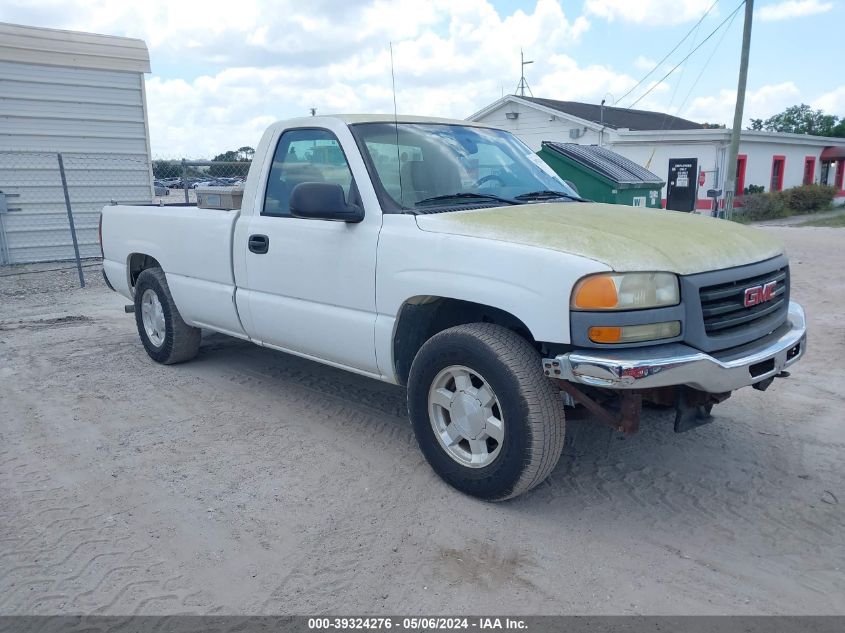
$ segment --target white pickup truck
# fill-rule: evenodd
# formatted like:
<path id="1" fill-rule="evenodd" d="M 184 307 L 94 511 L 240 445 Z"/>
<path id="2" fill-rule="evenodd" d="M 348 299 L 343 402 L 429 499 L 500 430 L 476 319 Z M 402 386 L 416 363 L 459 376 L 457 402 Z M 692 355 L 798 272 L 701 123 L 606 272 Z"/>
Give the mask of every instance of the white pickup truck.
<path id="1" fill-rule="evenodd" d="M 513 497 L 541 483 L 555 467 L 564 442 L 564 406 L 582 405 L 622 433 L 636 432 L 643 400 L 676 408 L 675 429 L 681 431 L 706 421 L 712 406 L 743 386 L 764 389 L 805 353 L 805 321 L 802 307 L 789 300 L 789 267 L 782 245 L 766 233 L 734 223 L 682 213 L 586 202 L 511 133 L 472 123 L 423 117 L 361 116 L 308 117 L 274 124 L 263 135 L 249 172 L 240 209 L 112 205 L 104 207 L 100 221 L 104 272 L 109 286 L 132 301 L 142 345 L 153 360 L 166 364 L 189 360 L 198 353 L 204 328 L 406 387 L 409 414 L 419 446 L 436 473 L 460 491 L 493 501 Z"/>

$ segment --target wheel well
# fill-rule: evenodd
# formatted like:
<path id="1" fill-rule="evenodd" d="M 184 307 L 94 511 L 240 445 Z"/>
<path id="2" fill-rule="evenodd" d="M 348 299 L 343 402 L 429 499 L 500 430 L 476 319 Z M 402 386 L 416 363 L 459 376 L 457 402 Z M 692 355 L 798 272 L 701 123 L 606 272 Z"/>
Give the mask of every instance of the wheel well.
<path id="1" fill-rule="evenodd" d="M 141 272 L 147 268 L 161 267 L 159 263 L 155 258 L 141 253 L 134 253 L 129 256 L 128 264 L 130 287 L 134 288 L 137 279 Z"/>
<path id="2" fill-rule="evenodd" d="M 462 324 L 481 322 L 497 324 L 513 331 L 528 341 L 533 346 L 538 346 L 529 329 L 520 319 L 501 309 L 478 303 L 442 297 L 425 296 L 412 298 L 405 302 L 399 312 L 393 340 L 393 360 L 395 373 L 398 381 L 402 385 L 406 384 L 412 362 L 422 345 L 434 335 L 449 328 Z"/>

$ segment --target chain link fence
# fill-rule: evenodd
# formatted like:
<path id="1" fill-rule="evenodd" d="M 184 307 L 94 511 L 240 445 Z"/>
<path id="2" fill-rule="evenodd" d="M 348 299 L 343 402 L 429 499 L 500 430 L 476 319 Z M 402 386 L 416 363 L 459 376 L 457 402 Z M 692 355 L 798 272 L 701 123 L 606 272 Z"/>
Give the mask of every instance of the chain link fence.
<path id="1" fill-rule="evenodd" d="M 0 266 L 51 261 L 76 261 L 82 286 L 84 282 L 81 259 L 100 257 L 98 229 L 100 211 L 107 204 L 195 204 L 197 188 L 242 186 L 249 168 L 250 162 L 179 161 L 151 161 L 144 155 L 126 155 L 82 153 L 14 152 L 0 152 Z"/>
<path id="2" fill-rule="evenodd" d="M 27 152 L 0 152 L 0 265 L 53 261 L 78 260 L 100 256 L 98 233 L 99 213 L 103 206 L 112 202 L 144 204 L 151 202 L 153 194 L 148 159 L 143 155 L 127 155 Z M 84 284 L 80 265 L 80 282 Z"/>
<path id="3" fill-rule="evenodd" d="M 196 189 L 243 186 L 251 163 L 247 161 L 194 161 L 183 159 L 170 161 L 162 160 L 153 160 L 153 168 L 155 192 L 154 202 L 161 205 L 182 204 L 196 204 Z"/>

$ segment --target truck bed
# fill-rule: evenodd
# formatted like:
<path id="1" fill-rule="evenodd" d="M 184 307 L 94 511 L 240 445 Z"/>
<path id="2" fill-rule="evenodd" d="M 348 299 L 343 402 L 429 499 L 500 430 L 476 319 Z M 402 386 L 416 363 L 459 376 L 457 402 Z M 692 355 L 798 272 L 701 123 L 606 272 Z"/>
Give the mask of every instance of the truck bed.
<path id="1" fill-rule="evenodd" d="M 195 206 L 182 207 L 109 205 L 103 208 L 102 228 L 104 251 L 104 270 L 115 289 L 129 299 L 133 298 L 130 282 L 130 261 L 133 254 L 142 253 L 155 258 L 166 273 L 170 289 L 185 322 L 198 327 L 211 327 L 236 336 L 245 336 L 234 304 L 235 282 L 232 263 L 232 245 L 234 226 L 240 212 L 200 209 Z"/>

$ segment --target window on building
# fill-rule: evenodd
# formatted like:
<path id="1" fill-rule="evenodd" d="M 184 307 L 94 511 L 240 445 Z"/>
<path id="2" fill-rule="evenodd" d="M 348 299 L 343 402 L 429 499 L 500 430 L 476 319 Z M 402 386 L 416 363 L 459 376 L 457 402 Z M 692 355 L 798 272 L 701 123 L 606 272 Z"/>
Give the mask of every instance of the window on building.
<path id="1" fill-rule="evenodd" d="M 785 156 L 779 155 L 780 156 L 773 156 L 770 185 L 770 191 L 781 191 L 783 188 L 784 173 L 785 165 Z"/>
<path id="2" fill-rule="evenodd" d="M 807 156 L 805 160 L 803 182 L 804 185 L 814 184 L 814 181 L 816 158 L 813 156 Z"/>
<path id="3" fill-rule="evenodd" d="M 736 183 L 735 192 L 738 196 L 744 194 L 746 178 L 747 155 L 741 154 L 737 156 L 736 177 Z"/>

